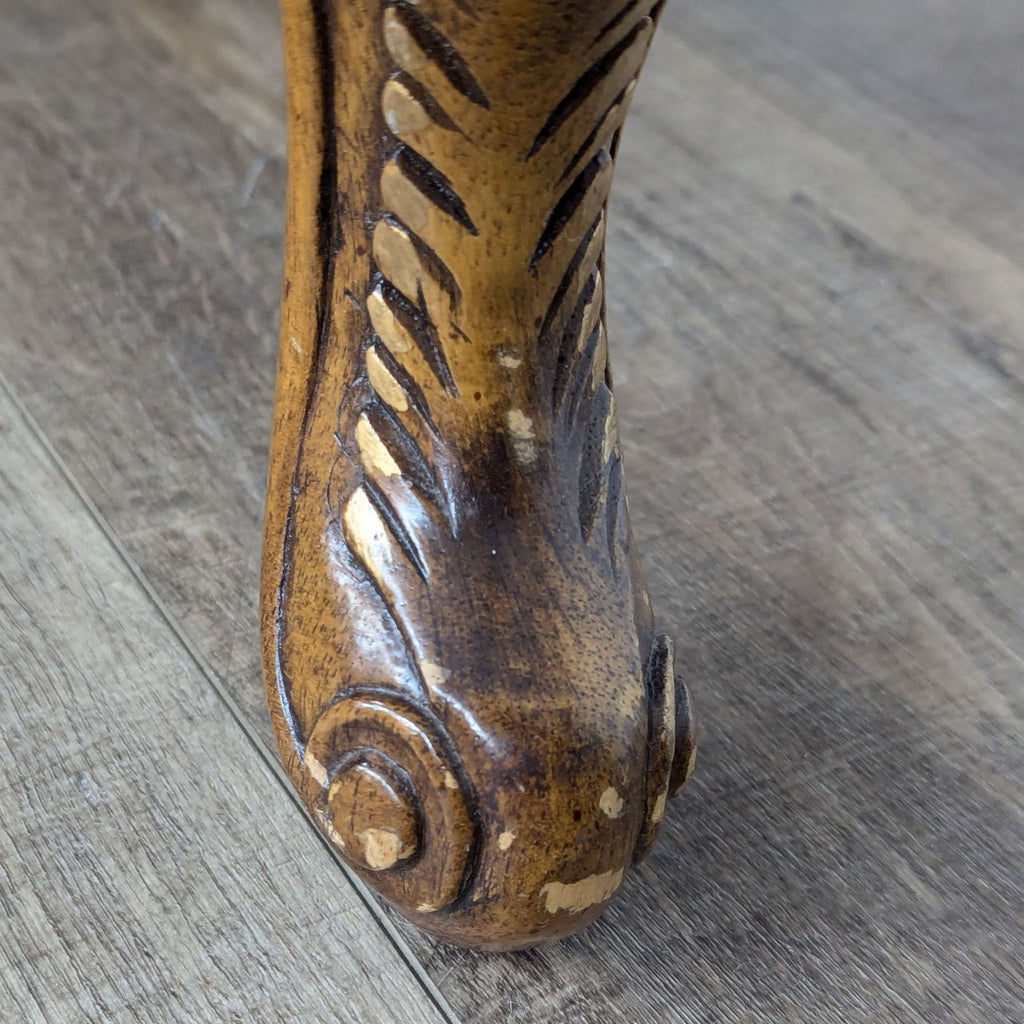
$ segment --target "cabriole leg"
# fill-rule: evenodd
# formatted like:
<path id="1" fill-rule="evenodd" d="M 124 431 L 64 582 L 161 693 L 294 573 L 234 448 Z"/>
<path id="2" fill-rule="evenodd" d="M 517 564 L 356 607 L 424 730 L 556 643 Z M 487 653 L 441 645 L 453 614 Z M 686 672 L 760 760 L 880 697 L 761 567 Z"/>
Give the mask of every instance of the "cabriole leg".
<path id="1" fill-rule="evenodd" d="M 694 722 L 685 689 L 673 682 L 671 641 L 658 634 L 630 532 L 604 322 L 604 242 L 607 200 L 622 124 L 662 4 L 646 0 L 283 0 L 290 134 L 285 283 L 262 583 L 262 618 L 268 694 L 281 755 L 295 785 L 321 827 L 355 871 L 417 924 L 453 943 L 510 949 L 573 932 L 594 918 L 617 890 L 625 869 L 650 848 L 669 797 L 683 785 L 694 763 Z"/>

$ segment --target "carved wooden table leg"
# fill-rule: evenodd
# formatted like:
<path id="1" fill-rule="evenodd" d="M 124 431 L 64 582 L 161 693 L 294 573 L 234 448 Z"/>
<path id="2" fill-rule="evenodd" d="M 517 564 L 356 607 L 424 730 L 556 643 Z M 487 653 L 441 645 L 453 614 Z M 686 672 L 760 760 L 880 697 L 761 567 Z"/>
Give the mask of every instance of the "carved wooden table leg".
<path id="1" fill-rule="evenodd" d="M 693 768 L 694 736 L 688 695 L 673 682 L 671 642 L 654 631 L 651 607 L 630 534 L 604 324 L 603 253 L 606 203 L 620 130 L 662 3 L 645 0 L 283 0 L 291 135 L 283 325 L 268 500 L 261 611 L 269 698 L 282 757 L 298 790 L 332 842 L 368 883 L 423 928 L 456 943 L 508 949 L 573 932 L 594 918 L 616 891 L 625 869 L 650 848 L 666 805 Z"/>

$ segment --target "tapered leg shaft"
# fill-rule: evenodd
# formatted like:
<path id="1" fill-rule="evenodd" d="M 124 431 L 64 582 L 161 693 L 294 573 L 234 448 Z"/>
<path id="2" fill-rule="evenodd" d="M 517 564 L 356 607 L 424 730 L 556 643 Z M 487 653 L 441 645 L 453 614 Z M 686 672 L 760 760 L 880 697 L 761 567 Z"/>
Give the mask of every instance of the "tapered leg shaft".
<path id="1" fill-rule="evenodd" d="M 281 753 L 292 780 L 329 838 L 362 878 L 421 926 L 455 942 L 502 949 L 572 932 L 596 916 L 655 837 L 667 800 L 692 770 L 694 729 L 686 692 L 673 681 L 671 642 L 657 633 L 629 527 L 604 321 L 604 243 L 607 198 L 622 125 L 661 5 L 650 0 L 283 0 L 290 128 L 288 218 L 282 335 L 268 499 L 262 604 L 268 694 Z"/>

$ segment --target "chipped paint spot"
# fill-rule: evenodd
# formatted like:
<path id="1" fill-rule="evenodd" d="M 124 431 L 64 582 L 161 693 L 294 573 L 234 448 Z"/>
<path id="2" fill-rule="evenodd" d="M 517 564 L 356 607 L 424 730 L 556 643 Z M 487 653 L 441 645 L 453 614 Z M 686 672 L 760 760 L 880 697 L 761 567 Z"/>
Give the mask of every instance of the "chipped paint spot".
<path id="1" fill-rule="evenodd" d="M 418 905 L 416 909 L 418 913 L 434 913 L 438 908 L 434 905 L 428 902 L 425 902 Z"/>
<path id="2" fill-rule="evenodd" d="M 593 362 L 590 385 L 591 391 L 595 391 L 599 384 L 604 380 L 608 362 L 608 351 L 607 334 L 604 322 L 598 326 L 598 341 Z"/>
<path id="3" fill-rule="evenodd" d="M 503 351 L 498 354 L 498 361 L 501 366 L 507 369 L 517 369 L 522 365 L 523 361 L 522 357 L 508 351 Z"/>
<path id="4" fill-rule="evenodd" d="M 409 351 L 414 346 L 414 341 L 406 330 L 397 320 L 381 296 L 376 292 L 372 292 L 367 300 L 367 307 L 374 331 L 393 353 L 399 354 Z"/>
<path id="5" fill-rule="evenodd" d="M 621 885 L 624 870 L 620 868 L 593 875 L 579 881 L 567 883 L 557 882 L 548 883 L 540 890 L 547 912 L 551 914 L 563 911 L 573 914 L 579 914 L 592 906 L 608 901 Z"/>
<path id="6" fill-rule="evenodd" d="M 524 414 L 520 409 L 511 409 L 507 416 L 508 427 L 515 437 L 524 440 L 533 440 L 535 436 L 532 419 Z"/>
<path id="7" fill-rule="evenodd" d="M 427 288 L 429 283 L 424 276 L 423 266 L 409 231 L 403 226 L 381 219 L 374 229 L 372 238 L 373 254 L 381 271 L 398 290 L 407 295 L 417 295 L 421 288 Z M 406 221 L 413 232 L 420 231 L 425 224 L 422 215 L 416 224 L 410 216 Z M 387 176 L 382 174 L 382 187 L 387 184 Z M 404 178 L 398 170 L 394 168 L 394 174 Z"/>
<path id="8" fill-rule="evenodd" d="M 657 824 L 663 819 L 666 806 L 666 794 L 662 793 L 657 798 L 652 812 L 651 819 L 653 823 Z"/>
<path id="9" fill-rule="evenodd" d="M 583 352 L 590 337 L 597 325 L 601 310 L 604 296 L 603 277 L 598 270 L 595 280 L 595 287 L 592 297 L 585 307 L 582 318 L 580 332 L 577 344 L 578 354 Z"/>
<path id="10" fill-rule="evenodd" d="M 305 761 L 307 769 L 315 781 L 322 787 L 326 788 L 328 781 L 328 774 L 326 769 L 322 763 L 313 755 L 307 751 Z"/>
<path id="11" fill-rule="evenodd" d="M 419 662 L 419 667 L 425 683 L 430 688 L 440 688 L 450 679 L 452 674 L 450 670 L 429 660 L 424 659 Z"/>
<path id="12" fill-rule="evenodd" d="M 301 356 L 303 354 L 303 350 L 301 346 L 295 337 L 291 335 L 290 340 L 290 344 L 294 351 Z"/>
<path id="13" fill-rule="evenodd" d="M 611 456 L 616 444 L 618 437 L 617 417 L 614 396 L 610 399 L 609 411 L 605 422 L 603 444 L 603 459 L 606 463 Z"/>
<path id="14" fill-rule="evenodd" d="M 506 830 L 501 833 L 498 839 L 498 846 L 501 851 L 507 851 L 512 845 L 516 836 L 515 830 Z"/>
<path id="15" fill-rule="evenodd" d="M 404 222 L 413 232 L 422 233 L 431 221 L 432 203 L 425 195 L 398 167 L 394 162 L 390 162 L 383 168 L 380 181 L 381 197 L 386 207 Z M 374 241 L 376 246 L 376 235 L 387 222 L 381 221 L 375 233 Z M 415 250 L 410 241 L 408 248 L 416 261 Z M 391 273 L 387 271 L 386 275 L 398 286 Z M 385 269 L 378 259 L 381 271 Z M 395 234 L 406 234 L 396 230 Z"/>
<path id="16" fill-rule="evenodd" d="M 415 847 L 404 847 L 400 836 L 394 830 L 379 828 L 370 828 L 356 834 L 363 843 L 365 864 L 373 870 L 384 870 L 394 867 L 399 860 L 408 858 L 415 851 Z"/>
<path id="17" fill-rule="evenodd" d="M 607 224 L 606 214 L 602 210 L 597 227 L 594 232 L 581 265 L 586 266 L 593 266 L 597 264 L 604 250 Z"/>
<path id="18" fill-rule="evenodd" d="M 390 79 L 385 85 L 382 95 L 382 107 L 388 128 L 396 135 L 415 133 L 431 125 L 431 118 L 423 107 L 412 95 L 405 85 Z"/>
<path id="19" fill-rule="evenodd" d="M 385 11 L 384 22 L 384 35 L 385 43 L 391 55 L 399 65 L 409 71 L 416 71 L 428 64 L 428 59 L 416 44 L 411 35 L 401 23 L 394 10 L 389 8 Z"/>
<path id="20" fill-rule="evenodd" d="M 446 770 L 444 774 L 444 785 L 450 790 L 455 790 L 459 788 L 458 782 L 452 771 Z"/>
<path id="21" fill-rule="evenodd" d="M 364 413 L 359 419 L 356 429 L 356 437 L 364 463 L 367 467 L 386 477 L 401 476 L 400 468 L 388 449 Z"/>
<path id="22" fill-rule="evenodd" d="M 343 519 L 347 537 L 351 537 L 351 543 L 355 545 L 356 552 L 365 563 L 371 566 L 375 564 L 374 547 L 383 541 L 385 533 L 385 526 L 370 501 L 363 488 L 358 488 L 346 504 Z"/>
<path id="23" fill-rule="evenodd" d="M 367 372 L 371 384 L 383 400 L 399 412 L 407 411 L 409 407 L 408 398 L 404 390 L 381 359 L 376 346 L 372 346 L 367 350 L 366 359 Z"/>
<path id="24" fill-rule="evenodd" d="M 599 802 L 599 806 L 603 813 L 610 818 L 617 818 L 621 815 L 624 805 L 624 801 L 614 786 L 609 786 L 602 794 Z"/>
<path id="25" fill-rule="evenodd" d="M 342 850 L 346 848 L 345 842 L 340 833 L 336 830 L 330 817 L 324 811 L 317 811 L 317 817 L 324 832 L 332 843 Z"/>
<path id="26" fill-rule="evenodd" d="M 507 421 L 512 440 L 513 451 L 518 462 L 525 467 L 530 467 L 534 465 L 537 459 L 533 420 L 518 409 L 511 409 L 507 415 Z"/>

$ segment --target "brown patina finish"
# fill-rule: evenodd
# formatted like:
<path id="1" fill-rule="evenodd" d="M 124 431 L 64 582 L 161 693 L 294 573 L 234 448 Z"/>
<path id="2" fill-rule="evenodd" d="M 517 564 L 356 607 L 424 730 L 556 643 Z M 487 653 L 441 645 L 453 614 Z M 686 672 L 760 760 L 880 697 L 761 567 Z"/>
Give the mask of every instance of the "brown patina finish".
<path id="1" fill-rule="evenodd" d="M 416 4 L 357 0 L 284 0 L 285 45 L 289 88 L 290 176 L 282 332 L 266 526 L 262 614 L 269 699 L 282 758 L 306 805 L 353 869 L 416 924 L 454 943 L 509 949 L 572 933 L 597 916 L 617 890 L 626 868 L 651 848 L 669 797 L 685 783 L 694 762 L 694 720 L 685 688 L 674 681 L 672 643 L 658 633 L 630 531 L 604 321 L 603 257 L 607 199 L 623 120 L 662 5 L 644 0 L 425 0 Z"/>

